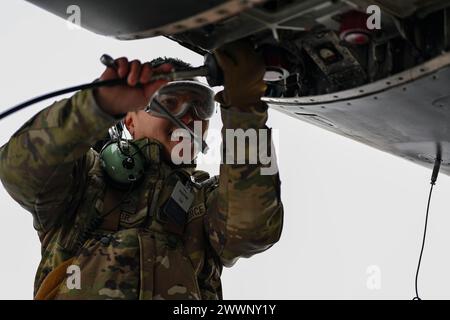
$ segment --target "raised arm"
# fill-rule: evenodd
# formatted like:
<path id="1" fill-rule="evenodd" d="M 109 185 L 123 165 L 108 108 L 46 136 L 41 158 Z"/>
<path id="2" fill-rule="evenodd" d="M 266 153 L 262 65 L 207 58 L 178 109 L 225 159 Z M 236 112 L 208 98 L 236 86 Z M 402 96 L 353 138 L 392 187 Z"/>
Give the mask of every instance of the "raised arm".
<path id="1" fill-rule="evenodd" d="M 163 80 L 149 82 L 152 72 L 169 72 L 173 67 L 165 64 L 153 70 L 148 63 L 143 65 L 137 60 L 129 62 L 126 58 L 116 59 L 117 69 L 107 68 L 100 79 L 105 80 L 121 77 L 126 78 L 128 84 L 78 92 L 73 97 L 57 102 L 40 112 L 21 127 L 0 150 L 0 178 L 7 191 L 20 205 L 33 214 L 35 228 L 42 234 L 49 230 L 68 209 L 74 208 L 82 193 L 87 171 L 92 164 L 94 155 L 90 148 L 96 141 L 107 133 L 107 129 L 118 121 L 129 111 L 144 109 L 153 93 L 167 81 Z"/>
<path id="2" fill-rule="evenodd" d="M 210 193 L 207 199 L 207 213 L 205 217 L 205 226 L 212 246 L 225 266 L 232 266 L 239 257 L 248 257 L 265 250 L 278 241 L 282 230 L 283 208 L 280 197 L 280 182 L 271 141 L 271 131 L 266 127 L 267 113 L 267 105 L 260 99 L 266 89 L 263 80 L 264 68 L 260 57 L 255 53 L 248 43 L 238 42 L 230 45 L 215 54 L 224 72 L 225 78 L 225 88 L 216 98 L 222 105 L 221 112 L 223 125 L 222 132 L 223 162 L 220 167 L 219 186 Z M 231 147 L 237 140 L 242 139 L 242 135 L 249 138 L 244 147 Z M 260 157 L 261 153 L 271 155 L 271 161 Z M 264 152 L 264 148 L 268 148 L 268 153 Z"/>
<path id="3" fill-rule="evenodd" d="M 108 128 L 118 120 L 100 109 L 95 100 L 91 90 L 77 92 L 73 97 L 59 101 L 40 112 L 22 126 L 0 150 L 0 178 L 6 190 L 20 205 L 33 214 L 35 228 L 41 232 L 45 232 L 52 227 L 62 213 L 66 211 L 74 201 L 78 199 L 85 181 L 87 169 L 90 165 L 93 159 L 92 151 L 88 152 L 96 140 L 106 133 Z"/>

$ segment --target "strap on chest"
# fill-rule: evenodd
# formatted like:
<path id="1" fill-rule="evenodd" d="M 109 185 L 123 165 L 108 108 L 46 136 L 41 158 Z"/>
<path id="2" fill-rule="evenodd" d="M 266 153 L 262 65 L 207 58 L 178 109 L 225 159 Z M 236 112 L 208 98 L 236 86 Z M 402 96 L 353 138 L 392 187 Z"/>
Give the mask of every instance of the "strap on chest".
<path id="1" fill-rule="evenodd" d="M 105 192 L 103 202 L 103 209 L 101 214 L 102 220 L 99 229 L 107 231 L 114 232 L 118 230 L 120 225 L 121 205 L 124 199 L 128 192 L 124 192 L 120 190 L 107 186 Z"/>

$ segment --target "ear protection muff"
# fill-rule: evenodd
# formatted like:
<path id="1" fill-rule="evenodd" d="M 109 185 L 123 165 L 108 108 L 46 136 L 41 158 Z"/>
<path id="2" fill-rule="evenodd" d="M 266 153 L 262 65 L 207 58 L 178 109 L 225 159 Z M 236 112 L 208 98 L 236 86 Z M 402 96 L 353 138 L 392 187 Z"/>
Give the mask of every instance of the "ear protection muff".
<path id="1" fill-rule="evenodd" d="M 145 165 L 146 163 L 145 158 L 141 150 L 137 145 L 130 141 L 122 139 L 113 139 L 103 146 L 102 150 L 100 152 L 100 165 L 106 174 L 109 181 L 115 186 L 122 189 L 128 188 L 132 182 L 134 184 L 139 183 L 144 175 Z"/>

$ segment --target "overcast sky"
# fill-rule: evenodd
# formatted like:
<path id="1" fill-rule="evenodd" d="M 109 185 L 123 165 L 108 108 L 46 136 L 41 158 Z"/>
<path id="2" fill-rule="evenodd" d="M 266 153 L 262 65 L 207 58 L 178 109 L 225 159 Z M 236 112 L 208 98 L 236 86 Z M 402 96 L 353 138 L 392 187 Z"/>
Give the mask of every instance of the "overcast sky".
<path id="1" fill-rule="evenodd" d="M 431 172 L 427 169 L 271 110 L 269 114 L 269 126 L 277 130 L 279 134 L 278 158 L 282 182 L 282 197 L 285 209 L 284 230 L 280 241 L 268 251 L 248 259 L 241 259 L 232 269 L 224 269 L 223 278 L 224 299 L 310 299 L 314 298 L 337 299 L 411 299 L 414 295 L 414 277 L 421 241 Z M 91 81 L 99 76 L 103 69 L 98 59 L 104 52 L 116 57 L 125 56 L 146 61 L 158 56 L 175 56 L 196 65 L 202 64 L 202 57 L 164 38 L 157 38 L 125 42 L 100 36 L 84 30 L 70 30 L 63 20 L 25 2 L 3 1 L 0 13 L 0 93 L 0 110 L 4 110 L 24 100 L 56 89 Z M 32 225 L 31 215 L 14 202 L 1 185 L 0 190 L 1 212 L 0 235 L 0 299 L 31 299 L 35 272 L 40 259 L 40 244 Z M 428 236 L 419 281 L 420 294 L 424 298 L 450 298 L 447 288 L 450 281 L 449 233 L 450 223 L 449 204 L 450 178 L 441 174 L 434 192 L 429 222 Z M 51 100 L 33 106 L 1 121 L 0 143 L 4 144 L 15 130 L 34 114 L 52 102 Z M 218 113 L 212 121 L 212 129 L 220 130 L 220 118 Z M 218 172 L 217 164 L 205 167 L 213 174 Z M 212 144 L 217 146 L 219 141 L 213 140 Z"/>

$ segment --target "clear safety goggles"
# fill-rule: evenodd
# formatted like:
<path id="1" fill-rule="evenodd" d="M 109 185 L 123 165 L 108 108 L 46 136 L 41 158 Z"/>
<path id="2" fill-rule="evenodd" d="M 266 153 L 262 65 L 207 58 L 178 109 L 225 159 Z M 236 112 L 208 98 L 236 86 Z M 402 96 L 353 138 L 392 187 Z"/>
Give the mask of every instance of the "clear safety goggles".
<path id="1" fill-rule="evenodd" d="M 212 117 L 215 110 L 214 91 L 207 86 L 199 82 L 187 80 L 185 81 L 176 81 L 170 82 L 155 93 L 145 111 L 160 117 L 169 118 L 161 109 L 158 105 L 158 103 L 167 109 L 175 118 L 180 119 L 188 112 L 191 110 L 195 116 L 202 120 L 206 120 Z"/>

